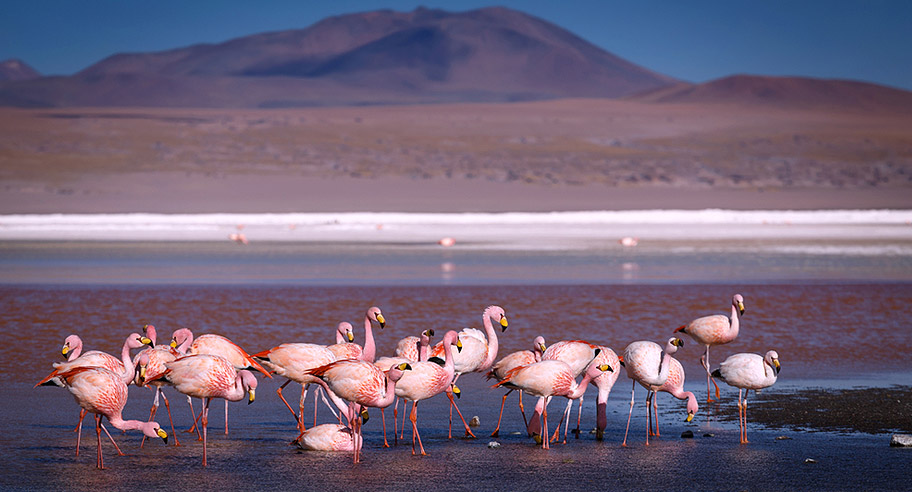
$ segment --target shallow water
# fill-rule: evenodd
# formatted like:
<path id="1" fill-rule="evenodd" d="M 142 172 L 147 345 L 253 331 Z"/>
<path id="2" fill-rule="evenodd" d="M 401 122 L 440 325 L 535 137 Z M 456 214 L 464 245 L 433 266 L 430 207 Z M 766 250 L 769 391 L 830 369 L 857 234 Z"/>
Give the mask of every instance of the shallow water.
<path id="1" fill-rule="evenodd" d="M 352 466 L 350 455 L 298 451 L 286 443 L 296 435 L 291 417 L 274 392 L 280 381 L 262 381 L 254 405 L 231 404 L 231 435 L 223 436 L 223 404 L 215 401 L 211 415 L 210 468 L 200 468 L 201 444 L 179 431 L 180 448 L 149 441 L 142 450 L 136 433 L 113 434 L 128 456 L 116 456 L 109 443 L 104 444 L 106 471 L 95 471 L 94 428 L 88 419 L 79 459 L 73 456 L 78 409 L 65 389 L 30 387 L 49 372 L 67 334 L 80 333 L 88 348 L 118 353 L 126 334 L 152 322 L 164 340 L 178 327 L 226 335 L 253 353 L 287 341 L 332 342 L 334 325 L 345 319 L 359 328 L 367 306 L 381 306 L 389 324 L 377 334 L 378 354 L 390 354 L 399 338 L 433 327 L 439 338 L 445 330 L 481 325 L 481 311 L 491 303 L 505 307 L 511 326 L 500 337 L 500 354 L 527 348 L 537 334 L 549 340 L 584 339 L 621 351 L 630 341 L 667 339 L 675 328 L 699 315 L 727 312 L 732 293 L 744 294 L 747 309 L 740 336 L 733 342 L 710 352 L 713 366 L 734 352 L 778 350 L 783 368 L 774 392 L 810 386 L 880 386 L 909 381 L 912 295 L 907 258 L 899 256 L 740 255 L 732 251 L 686 255 L 635 253 L 636 275 L 625 279 L 621 254 L 469 253 L 392 247 L 359 252 L 345 247 L 300 250 L 301 245 L 241 249 L 228 245 L 167 245 L 67 243 L 43 247 L 3 242 L 0 305 L 3 314 L 0 375 L 6 383 L 0 410 L 5 467 L 0 488 L 62 490 L 148 487 L 323 490 L 352 489 L 400 490 L 435 486 L 450 489 L 595 489 L 658 489 L 909 490 L 912 482 L 904 472 L 908 450 L 888 448 L 889 436 L 773 431 L 751 424 L 750 445 L 738 445 L 737 426 L 724 416 L 738 393 L 722 384 L 724 405 L 704 405 L 693 423 L 684 423 L 684 403 L 661 394 L 662 437 L 646 448 L 642 389 L 637 390 L 629 447 L 621 447 L 632 385 L 622 374 L 609 401 L 609 428 L 603 443 L 587 432 L 594 426 L 594 389 L 586 395 L 580 439 L 543 451 L 525 436 L 514 393 L 508 400 L 498 449 L 487 448 L 502 394 L 477 374 L 460 378 L 462 413 L 481 418 L 477 440 L 446 439 L 446 398 L 438 396 L 420 405 L 419 426 L 429 457 L 412 457 L 407 446 L 383 450 L 379 413 L 374 409 L 365 430 L 364 464 Z M 678 356 L 689 376 L 685 388 L 699 395 L 705 390 L 699 347 L 688 339 Z M 125 418 L 147 418 L 152 392 L 131 387 Z M 166 388 L 178 428 L 191 424 L 185 399 Z M 565 403 L 558 397 L 548 409 L 552 429 Z M 443 259 L 455 265 L 448 280 L 440 269 Z M 164 407 L 155 419 L 170 431 Z M 330 413 L 321 405 L 320 422 L 330 422 Z M 693 430 L 696 439 L 680 439 L 683 430 Z"/>

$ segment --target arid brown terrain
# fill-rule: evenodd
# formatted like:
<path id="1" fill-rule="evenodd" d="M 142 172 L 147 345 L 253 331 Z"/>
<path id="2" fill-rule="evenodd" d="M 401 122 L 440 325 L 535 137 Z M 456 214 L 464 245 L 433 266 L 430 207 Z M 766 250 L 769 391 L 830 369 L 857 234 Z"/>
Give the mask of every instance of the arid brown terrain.
<path id="1" fill-rule="evenodd" d="M 511 210 L 729 207 L 742 208 L 796 208 L 910 207 L 912 196 L 912 116 L 854 111 L 765 109 L 761 106 L 721 104 L 665 104 L 603 99 L 570 99 L 527 103 L 387 106 L 264 110 L 126 108 L 0 109 L 0 211 L 5 212 L 148 211 Z"/>

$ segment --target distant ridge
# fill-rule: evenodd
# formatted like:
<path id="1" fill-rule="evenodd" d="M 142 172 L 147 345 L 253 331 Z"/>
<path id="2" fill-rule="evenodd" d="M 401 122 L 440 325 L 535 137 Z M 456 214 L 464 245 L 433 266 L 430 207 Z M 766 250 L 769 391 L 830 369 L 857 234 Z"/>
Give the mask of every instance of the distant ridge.
<path id="1" fill-rule="evenodd" d="M 0 81 L 16 81 L 29 80 L 41 77 L 41 74 L 23 61 L 18 59 L 8 59 L 0 62 Z"/>
<path id="2" fill-rule="evenodd" d="M 331 17 L 304 29 L 258 34 L 215 44 L 204 44 L 155 53 L 115 54 L 70 77 L 44 77 L 36 80 L 0 83 L 0 104 L 18 106 L 114 106 L 277 107 L 445 102 L 494 102 L 579 97 L 615 98 L 672 85 L 678 81 L 622 59 L 553 24 L 515 10 L 496 7 L 457 13 L 421 8 L 406 13 L 384 10 Z"/>
<path id="3" fill-rule="evenodd" d="M 748 75 L 734 75 L 699 84 L 683 83 L 630 96 L 629 99 L 649 102 L 668 103 L 721 103 L 739 105 L 774 107 L 793 109 L 811 108 L 815 109 L 902 112 L 912 112 L 912 92 L 859 81 L 808 78 L 804 77 L 779 77 Z"/>

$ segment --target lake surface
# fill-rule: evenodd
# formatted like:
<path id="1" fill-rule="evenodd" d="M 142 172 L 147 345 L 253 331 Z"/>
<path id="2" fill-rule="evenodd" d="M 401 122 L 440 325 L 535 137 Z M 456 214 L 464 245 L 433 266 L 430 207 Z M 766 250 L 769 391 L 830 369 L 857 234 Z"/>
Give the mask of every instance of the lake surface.
<path id="1" fill-rule="evenodd" d="M 729 312 L 731 295 L 740 292 L 747 302 L 741 334 L 733 343 L 711 350 L 713 367 L 732 353 L 778 350 L 783 367 L 778 384 L 765 391 L 788 391 L 808 387 L 886 386 L 909 382 L 912 365 L 912 258 L 889 244 L 867 241 L 852 250 L 844 240 L 835 253 L 820 239 L 789 240 L 789 248 L 775 249 L 776 242 L 739 239 L 718 248 L 704 242 L 643 244 L 635 248 L 516 250 L 489 247 L 443 248 L 410 244 L 307 243 L 266 241 L 245 246 L 224 242 L 0 241 L 1 375 L 6 384 L 0 410 L 5 466 L 0 487 L 7 490 L 71 490 L 175 487 L 181 489 L 403 490 L 432 486 L 458 490 L 525 489 L 720 490 L 909 490 L 908 450 L 888 448 L 889 435 L 843 434 L 770 430 L 750 424 L 751 445 L 738 445 L 736 424 L 721 416 L 735 413 L 736 391 L 722 384 L 723 402 L 702 407 L 692 423 L 684 423 L 685 403 L 661 394 L 662 437 L 643 447 L 645 391 L 638 387 L 629 447 L 621 448 L 632 383 L 622 373 L 609 400 L 609 429 L 602 443 L 587 431 L 594 427 L 594 389 L 585 398 L 581 438 L 544 452 L 525 436 L 514 394 L 508 400 L 498 449 L 487 448 L 502 394 L 476 373 L 460 378 L 462 413 L 482 420 L 475 440 L 447 439 L 447 399 L 438 396 L 420 405 L 419 424 L 429 457 L 412 457 L 408 445 L 383 450 L 379 413 L 374 409 L 365 430 L 364 463 L 354 466 L 348 454 L 302 452 L 287 444 L 295 435 L 294 423 L 274 391 L 282 381 L 262 381 L 254 405 L 231 404 L 229 437 L 223 434 L 222 402 L 215 402 L 211 413 L 209 469 L 200 468 L 201 444 L 179 430 L 180 448 L 153 441 L 140 450 L 137 433 L 113 434 L 128 456 L 118 457 L 105 442 L 105 471 L 95 470 L 94 428 L 85 426 L 80 458 L 73 457 L 78 407 L 65 389 L 31 386 L 50 371 L 66 335 L 79 333 L 87 347 L 118 354 L 126 334 L 153 323 L 164 341 L 179 327 L 228 336 L 252 353 L 289 341 L 331 343 L 337 322 L 352 321 L 360 344 L 364 311 L 373 304 L 382 308 L 389 325 L 376 334 L 379 355 L 391 354 L 399 338 L 433 327 L 438 339 L 448 328 L 481 327 L 481 311 L 491 303 L 504 307 L 511 325 L 500 337 L 500 355 L 528 348 L 537 334 L 549 342 L 580 338 L 621 350 L 633 340 L 666 340 L 677 327 L 701 315 Z M 688 338 L 677 356 L 688 374 L 686 389 L 701 395 L 705 388 L 699 348 Z M 146 419 L 152 397 L 150 390 L 131 387 L 125 418 Z M 185 430 L 191 422 L 185 398 L 168 389 L 176 425 Z M 552 429 L 565 402 L 558 397 L 549 407 Z M 155 420 L 170 431 L 163 407 Z M 331 414 L 321 405 L 319 421 L 330 422 Z M 680 439 L 684 430 L 693 430 L 695 439 Z"/>

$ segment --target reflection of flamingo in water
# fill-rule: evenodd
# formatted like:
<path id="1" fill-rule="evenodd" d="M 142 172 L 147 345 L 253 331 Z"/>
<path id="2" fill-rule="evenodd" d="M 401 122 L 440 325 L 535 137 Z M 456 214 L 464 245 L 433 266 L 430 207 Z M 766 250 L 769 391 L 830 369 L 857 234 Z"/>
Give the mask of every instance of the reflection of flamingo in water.
<path id="1" fill-rule="evenodd" d="M 492 320 L 496 320 L 500 325 L 503 332 L 508 328 L 508 322 L 503 307 L 492 305 L 483 310 L 483 318 L 484 332 L 473 328 L 465 328 L 459 332 L 459 337 L 463 345 L 463 350 L 458 354 L 454 354 L 455 376 L 451 389 L 446 392 L 450 402 L 450 426 L 449 437 L 452 437 L 452 411 L 454 407 L 464 424 L 466 437 L 475 437 L 455 403 L 452 395 L 457 393 L 456 382 L 461 374 L 472 372 L 487 372 L 491 367 L 496 359 L 498 348 L 498 341 L 496 333 L 493 327 Z M 433 357 L 442 357 L 444 354 L 443 341 L 434 346 L 430 354 Z"/>
<path id="2" fill-rule="evenodd" d="M 752 389 L 758 392 L 762 389 L 771 386 L 776 382 L 780 367 L 777 351 L 770 350 L 763 356 L 750 353 L 740 353 L 731 356 L 721 363 L 719 369 L 713 371 L 713 376 L 718 377 L 731 386 L 739 388 L 739 399 L 738 403 L 739 413 L 740 441 L 743 445 L 748 443 L 746 430 L 747 394 Z M 742 406 L 742 392 L 744 392 L 744 397 Z"/>
<path id="3" fill-rule="evenodd" d="M 546 350 L 545 342 L 543 336 L 537 336 L 533 342 L 533 350 L 528 350 L 516 351 L 506 356 L 496 363 L 487 374 L 488 379 L 494 378 L 501 382 L 508 372 L 514 368 L 531 364 L 542 360 L 542 355 Z M 507 396 L 516 389 L 511 387 L 508 392 L 503 395 L 502 400 L 502 404 L 497 425 L 491 434 L 491 438 L 499 436 L 499 429 Z M 524 413 L 524 409 L 522 401 L 522 389 L 519 392 L 519 406 L 524 420 L 524 424 L 528 429 L 528 422 Z"/>
<path id="4" fill-rule="evenodd" d="M 674 332 L 682 332 L 689 335 L 699 344 L 705 346 L 705 351 L 701 363 L 706 370 L 707 380 L 707 402 L 712 402 L 710 390 L 710 383 L 714 384 L 716 391 L 716 399 L 720 398 L 719 389 L 712 377 L 710 370 L 709 348 L 713 345 L 722 345 L 730 342 L 738 336 L 740 324 L 740 315 L 744 315 L 744 299 L 740 294 L 736 294 L 732 297 L 730 317 L 722 314 L 707 316 L 695 319 L 686 325 L 677 328 Z"/>

